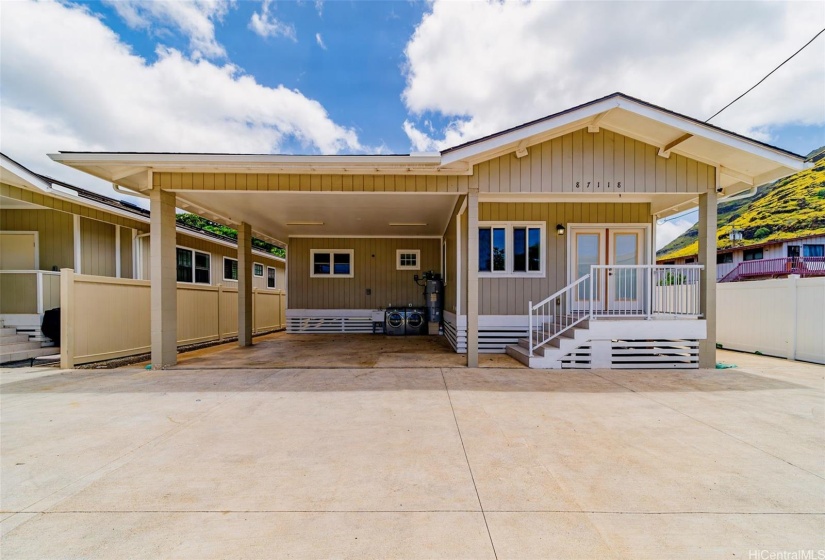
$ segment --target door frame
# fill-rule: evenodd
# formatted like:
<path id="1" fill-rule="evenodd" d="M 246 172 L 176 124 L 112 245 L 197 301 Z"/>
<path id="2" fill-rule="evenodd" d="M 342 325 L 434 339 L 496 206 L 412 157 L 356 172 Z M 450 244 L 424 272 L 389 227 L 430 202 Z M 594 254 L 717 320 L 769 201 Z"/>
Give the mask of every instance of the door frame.
<path id="1" fill-rule="evenodd" d="M 0 231 L 0 235 L 34 235 L 34 270 L 40 270 L 39 255 L 39 231 L 20 231 L 16 230 L 14 231 Z"/>
<path id="2" fill-rule="evenodd" d="M 568 223 L 566 247 L 567 254 L 566 263 L 566 272 L 567 286 L 576 280 L 573 268 L 574 252 L 573 242 L 576 230 L 601 230 L 602 252 L 605 262 L 601 264 L 608 264 L 611 257 L 609 253 L 610 245 L 610 233 L 616 230 L 643 230 L 644 234 L 642 254 L 643 260 L 642 264 L 651 264 L 655 262 L 651 249 L 652 237 L 651 233 L 652 229 L 651 223 L 647 222 L 639 223 L 628 222 L 624 223 Z M 606 306 L 609 295 L 606 291 L 608 286 L 604 279 L 600 279 L 600 292 L 599 297 L 602 307 Z"/>

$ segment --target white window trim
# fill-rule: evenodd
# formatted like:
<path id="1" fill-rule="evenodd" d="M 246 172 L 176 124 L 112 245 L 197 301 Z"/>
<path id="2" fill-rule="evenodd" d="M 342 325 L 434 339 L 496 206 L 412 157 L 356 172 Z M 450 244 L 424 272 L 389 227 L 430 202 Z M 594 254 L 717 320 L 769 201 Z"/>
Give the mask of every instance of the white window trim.
<path id="1" fill-rule="evenodd" d="M 548 251 L 546 235 L 546 223 L 534 221 L 514 221 L 510 222 L 479 222 L 478 229 L 493 228 L 505 228 L 505 271 L 478 271 L 478 278 L 543 278 L 546 276 L 547 264 L 547 255 Z M 525 272 L 521 271 L 513 272 L 513 229 L 522 227 L 531 228 L 540 228 L 540 234 L 541 249 L 540 260 L 540 270 Z"/>
<path id="2" fill-rule="evenodd" d="M 266 267 L 263 263 L 257 262 L 253 262 L 252 272 L 253 276 L 254 277 L 263 278 L 265 277 L 265 273 Z M 261 268 L 261 275 L 255 274 L 255 266 L 260 264 Z"/>
<path id="3" fill-rule="evenodd" d="M 207 252 L 197 250 L 187 246 L 176 245 L 176 249 L 180 249 L 188 251 L 192 254 L 192 263 L 191 267 L 192 273 L 192 282 L 179 281 L 177 282 L 182 283 L 204 285 L 212 285 L 212 254 Z M 195 282 L 195 274 L 196 270 L 195 265 L 195 254 L 199 254 L 197 253 L 209 256 L 209 279 L 208 283 L 199 283 Z M 177 261 L 176 263 L 176 278 L 177 276 Z"/>
<path id="4" fill-rule="evenodd" d="M 266 266 L 266 285 L 267 289 L 277 289 L 277 271 L 276 267 L 270 266 Z M 270 287 L 269 284 L 269 271 L 271 270 L 275 272 L 273 279 L 275 285 Z"/>
<path id="5" fill-rule="evenodd" d="M 226 266 L 225 265 L 225 261 L 228 260 L 235 261 L 236 263 L 236 269 L 237 267 L 238 259 L 233 258 L 231 257 L 223 256 L 222 265 L 222 276 L 224 281 L 233 282 L 238 282 L 238 280 L 237 279 L 227 278 L 225 275 Z"/>
<path id="6" fill-rule="evenodd" d="M 396 252 L 396 270 L 420 270 L 421 256 L 421 250 L 405 249 L 398 249 Z M 407 255 L 414 254 L 416 259 L 416 263 L 414 266 L 401 264 L 401 254 Z"/>
<path id="7" fill-rule="evenodd" d="M 354 278 L 354 249 L 310 249 L 310 278 Z M 322 254 L 329 254 L 331 259 L 330 266 L 330 274 L 316 274 L 314 271 L 314 256 L 319 253 Z M 334 269 L 334 254 L 348 254 L 350 257 L 350 274 L 335 274 Z"/>

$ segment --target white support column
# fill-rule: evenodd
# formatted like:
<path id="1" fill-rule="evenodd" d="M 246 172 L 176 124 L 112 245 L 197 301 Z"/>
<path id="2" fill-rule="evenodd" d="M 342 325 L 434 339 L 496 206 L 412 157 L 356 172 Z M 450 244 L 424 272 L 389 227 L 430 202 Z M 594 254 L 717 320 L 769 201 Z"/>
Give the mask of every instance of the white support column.
<path id="1" fill-rule="evenodd" d="M 467 196 L 468 226 L 468 251 L 467 260 L 468 264 L 467 277 L 467 367 L 476 368 L 479 364 L 478 338 L 479 311 L 478 283 L 479 257 L 478 225 L 479 219 L 479 197 L 478 190 L 472 189 Z"/>
<path id="2" fill-rule="evenodd" d="M 698 244 L 698 253 L 699 263 L 704 265 L 700 278 L 700 310 L 707 323 L 707 336 L 705 340 L 699 341 L 699 367 L 704 368 L 715 368 L 716 362 L 716 266 L 717 216 L 717 194 L 715 188 L 711 188 L 708 192 L 699 195 Z"/>
<path id="3" fill-rule="evenodd" d="M 74 272 L 78 274 L 82 274 L 81 267 L 81 221 L 81 216 L 75 214 L 73 217 L 73 250 Z"/>
<path id="4" fill-rule="evenodd" d="M 252 345 L 252 277 L 251 226 L 247 223 L 241 223 L 238 228 L 237 250 L 238 262 L 238 345 L 243 347 Z"/>
<path id="5" fill-rule="evenodd" d="M 115 225 L 115 261 L 116 259 L 115 268 L 115 278 L 121 278 L 121 262 L 122 258 L 121 251 L 121 228 L 119 225 Z"/>
<path id="6" fill-rule="evenodd" d="M 151 360 L 153 369 L 159 369 L 176 364 L 177 352 L 177 303 L 176 280 L 176 234 L 175 215 L 176 195 L 156 187 L 150 191 L 150 224 L 151 228 L 150 243 L 151 322 Z"/>

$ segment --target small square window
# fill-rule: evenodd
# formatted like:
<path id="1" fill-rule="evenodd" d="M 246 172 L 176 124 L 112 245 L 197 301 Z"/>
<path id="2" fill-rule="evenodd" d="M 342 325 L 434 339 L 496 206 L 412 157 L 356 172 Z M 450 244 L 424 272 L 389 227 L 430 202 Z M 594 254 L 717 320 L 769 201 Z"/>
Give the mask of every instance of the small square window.
<path id="1" fill-rule="evenodd" d="M 254 263 L 253 266 L 253 275 L 256 277 L 263 277 L 264 275 L 264 265 L 259 263 Z"/>
<path id="2" fill-rule="evenodd" d="M 420 270 L 420 250 L 410 250 L 402 249 L 397 251 L 397 270 Z"/>

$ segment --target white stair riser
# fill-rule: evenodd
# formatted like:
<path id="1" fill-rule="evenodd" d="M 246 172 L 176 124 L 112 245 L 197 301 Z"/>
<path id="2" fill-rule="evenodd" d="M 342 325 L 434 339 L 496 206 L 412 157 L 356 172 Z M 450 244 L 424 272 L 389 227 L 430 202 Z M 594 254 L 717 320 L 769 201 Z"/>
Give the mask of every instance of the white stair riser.
<path id="1" fill-rule="evenodd" d="M 0 353 L 6 354 L 19 351 L 28 350 L 32 350 L 41 348 L 41 344 L 37 342 L 18 342 L 11 344 L 4 344 L 0 345 Z"/>

